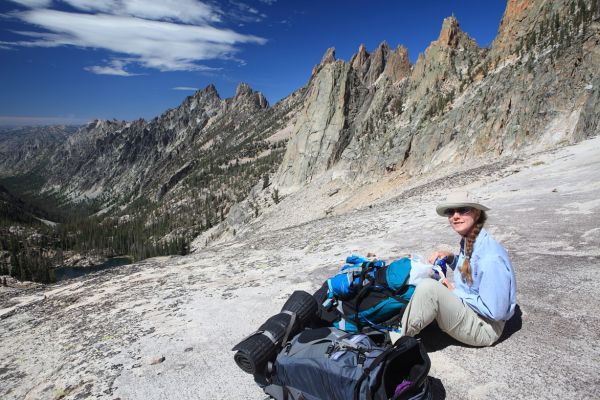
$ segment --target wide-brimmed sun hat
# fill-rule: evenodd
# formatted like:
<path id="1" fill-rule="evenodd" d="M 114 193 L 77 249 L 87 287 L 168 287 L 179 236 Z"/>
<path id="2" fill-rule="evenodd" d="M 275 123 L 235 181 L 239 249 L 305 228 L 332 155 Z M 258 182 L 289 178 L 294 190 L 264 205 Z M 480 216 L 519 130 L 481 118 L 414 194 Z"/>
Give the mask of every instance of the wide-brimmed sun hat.
<path id="1" fill-rule="evenodd" d="M 446 216 L 445 212 L 449 209 L 454 209 L 464 207 L 468 207 L 478 209 L 482 211 L 486 211 L 491 209 L 481 204 L 479 200 L 471 193 L 467 191 L 460 191 L 456 192 L 450 193 L 447 197 L 445 201 L 436 206 L 436 211 L 438 215 L 442 216 Z"/>

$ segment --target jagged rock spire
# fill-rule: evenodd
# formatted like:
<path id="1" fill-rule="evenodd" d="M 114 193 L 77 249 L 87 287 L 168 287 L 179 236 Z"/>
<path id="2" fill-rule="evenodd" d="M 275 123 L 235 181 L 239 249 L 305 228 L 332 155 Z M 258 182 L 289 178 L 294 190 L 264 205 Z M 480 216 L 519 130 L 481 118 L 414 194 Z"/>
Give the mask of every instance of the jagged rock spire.
<path id="1" fill-rule="evenodd" d="M 336 61 L 335 56 L 335 48 L 331 47 L 326 50 L 326 51 L 321 60 L 320 63 L 314 66 L 312 71 L 311 76 L 313 76 L 324 66 L 328 64 L 334 63 Z"/>
<path id="2" fill-rule="evenodd" d="M 237 103 L 248 102 L 259 108 L 264 108 L 268 107 L 268 102 L 265 97 L 261 92 L 255 91 L 251 88 L 249 84 L 243 82 L 238 85 L 236 89 L 236 93 L 233 99 L 233 103 Z"/>
<path id="3" fill-rule="evenodd" d="M 194 95 L 190 96 L 190 98 L 193 98 L 202 101 L 202 99 L 208 100 L 213 98 L 215 99 L 219 99 L 220 101 L 220 96 L 215 86 L 212 83 L 207 85 L 204 89 L 201 89 L 195 92 Z"/>
<path id="4" fill-rule="evenodd" d="M 249 95 L 253 92 L 251 88 L 247 83 L 243 82 L 239 83 L 236 89 L 235 99 L 236 98 L 237 99 L 243 96 L 245 96 Z"/>
<path id="5" fill-rule="evenodd" d="M 441 45 L 450 47 L 454 48 L 457 47 L 459 40 L 460 27 L 457 19 L 452 14 L 452 16 L 445 18 L 443 22 L 439 37 L 437 41 Z"/>
<path id="6" fill-rule="evenodd" d="M 367 77 L 367 83 L 370 84 L 374 83 L 383 72 L 388 61 L 390 50 L 389 46 L 386 41 L 383 41 L 377 48 L 373 53 L 370 58 L 370 62 L 369 69 Z"/>
<path id="7" fill-rule="evenodd" d="M 360 44 L 358 51 L 351 59 L 350 62 L 352 68 L 356 70 L 363 70 L 363 71 L 367 69 L 369 64 L 369 55 L 364 44 Z"/>
<path id="8" fill-rule="evenodd" d="M 211 83 L 209 84 L 201 91 L 207 94 L 209 94 L 216 95 L 218 98 L 219 96 L 218 92 L 214 84 Z"/>
<path id="9" fill-rule="evenodd" d="M 409 76 L 411 72 L 411 66 L 408 54 L 408 50 L 405 46 L 401 45 L 393 51 L 391 51 L 385 66 L 384 72 L 393 82 L 397 82 Z"/>
<path id="10" fill-rule="evenodd" d="M 326 51 L 321 60 L 320 65 L 323 65 L 335 62 L 335 47 L 331 47 L 326 50 Z"/>

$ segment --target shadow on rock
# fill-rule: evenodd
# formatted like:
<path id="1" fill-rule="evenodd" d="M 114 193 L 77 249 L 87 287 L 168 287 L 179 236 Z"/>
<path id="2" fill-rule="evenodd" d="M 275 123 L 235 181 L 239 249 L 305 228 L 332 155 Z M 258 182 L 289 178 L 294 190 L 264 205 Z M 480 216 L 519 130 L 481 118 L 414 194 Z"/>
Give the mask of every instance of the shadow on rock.
<path id="1" fill-rule="evenodd" d="M 435 321 L 420 331 L 418 336 L 421 340 L 425 347 L 428 353 L 429 353 L 441 350 L 451 345 L 458 346 L 467 346 L 462 343 L 454 339 L 445 333 L 440 329 Z"/>
<path id="2" fill-rule="evenodd" d="M 498 341 L 493 345 L 497 345 L 507 339 L 522 328 L 522 312 L 519 305 L 517 303 L 515 310 L 515 312 L 512 318 L 506 322 L 503 332 Z"/>
<path id="3" fill-rule="evenodd" d="M 428 378 L 431 391 L 431 399 L 434 400 L 442 400 L 446 398 L 446 391 L 444 386 L 441 380 L 437 378 L 430 376 Z"/>
<path id="4" fill-rule="evenodd" d="M 427 352 L 433 352 L 441 350 L 451 345 L 466 347 L 473 347 L 458 341 L 449 336 L 440 329 L 435 321 L 423 329 L 418 336 L 426 347 Z M 507 339 L 522 328 L 522 312 L 519 305 L 516 305 L 515 312 L 512 318 L 506 322 L 504 330 L 497 342 L 492 345 L 494 346 Z"/>

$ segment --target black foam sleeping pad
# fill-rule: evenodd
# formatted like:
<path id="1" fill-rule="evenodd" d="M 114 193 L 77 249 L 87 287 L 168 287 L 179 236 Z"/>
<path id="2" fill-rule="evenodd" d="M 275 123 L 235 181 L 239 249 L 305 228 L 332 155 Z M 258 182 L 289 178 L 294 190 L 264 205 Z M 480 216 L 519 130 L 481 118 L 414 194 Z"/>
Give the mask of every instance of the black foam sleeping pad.
<path id="1" fill-rule="evenodd" d="M 315 317 L 318 309 L 318 305 L 317 302 L 313 296 L 307 292 L 298 290 L 293 292 L 283 306 L 281 312 L 286 311 L 295 313 L 298 324 L 303 327 L 307 326 Z"/>
<path id="2" fill-rule="evenodd" d="M 239 367 L 245 372 L 251 374 L 261 373 L 269 360 L 270 359 L 277 354 L 276 349 L 271 340 L 267 337 L 258 333 L 248 338 L 241 342 L 232 349 L 237 351 L 234 356 L 234 360 Z"/>
<path id="3" fill-rule="evenodd" d="M 275 359 L 282 340 L 291 321 L 291 315 L 286 313 L 280 313 L 271 317 L 264 323 L 260 327 L 256 332 L 243 340 L 231 350 L 238 351 L 234 356 L 234 360 L 239 367 L 244 371 L 252 374 L 259 373 L 268 361 Z"/>
<path id="4" fill-rule="evenodd" d="M 241 341 L 232 350 L 237 351 L 233 358 L 236 363 L 244 372 L 252 374 L 259 374 L 263 373 L 268 361 L 274 361 L 283 344 L 284 336 L 287 340 L 302 330 L 315 317 L 318 306 L 312 295 L 303 291 L 294 291 L 282 308 L 282 312 L 271 317 L 259 327 L 257 331 Z"/>

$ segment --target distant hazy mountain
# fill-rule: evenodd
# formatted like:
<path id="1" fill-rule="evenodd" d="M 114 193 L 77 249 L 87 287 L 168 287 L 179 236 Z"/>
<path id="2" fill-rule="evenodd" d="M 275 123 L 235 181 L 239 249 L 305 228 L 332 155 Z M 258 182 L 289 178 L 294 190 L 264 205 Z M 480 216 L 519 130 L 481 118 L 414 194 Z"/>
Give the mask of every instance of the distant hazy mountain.
<path id="1" fill-rule="evenodd" d="M 0 128 L 0 175 L 16 175 L 20 173 L 25 173 L 41 167 L 48 162 L 49 157 L 55 153 L 58 147 L 64 145 L 66 139 L 79 128 L 75 126 L 59 126 L 44 126 L 11 128 L 9 127 Z"/>

